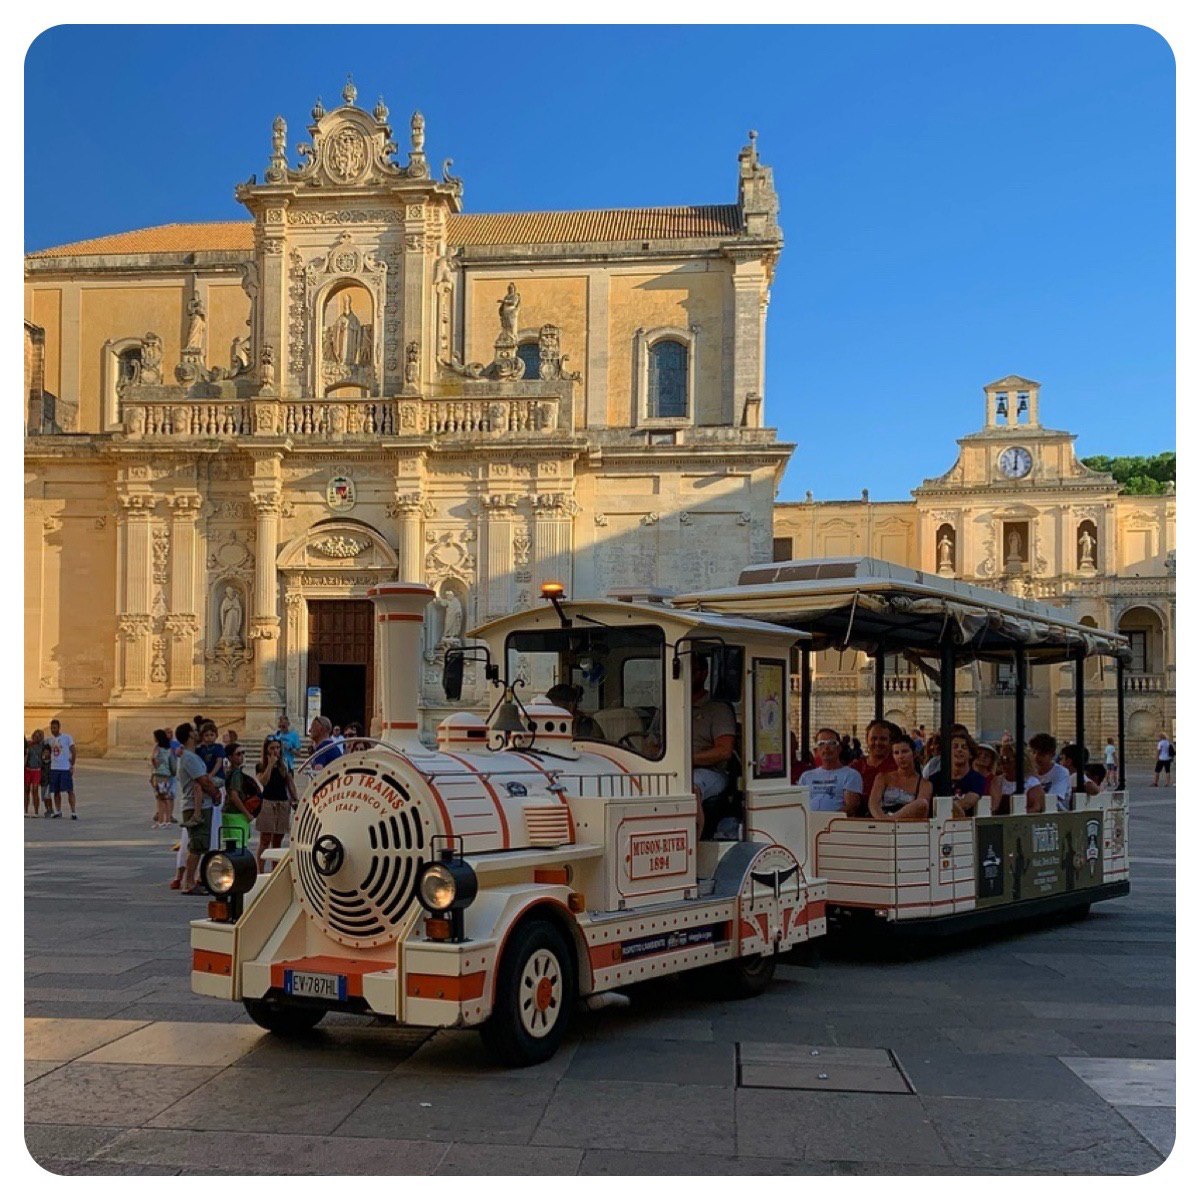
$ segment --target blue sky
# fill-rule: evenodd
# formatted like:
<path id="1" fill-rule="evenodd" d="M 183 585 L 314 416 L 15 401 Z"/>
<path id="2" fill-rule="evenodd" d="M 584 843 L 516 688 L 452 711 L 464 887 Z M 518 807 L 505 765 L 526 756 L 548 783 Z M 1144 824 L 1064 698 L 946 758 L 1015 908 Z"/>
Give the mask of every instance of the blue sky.
<path id="1" fill-rule="evenodd" d="M 332 106 L 350 70 L 366 108 L 382 92 L 401 133 L 414 106 L 425 112 L 430 159 L 453 156 L 469 212 L 731 202 L 736 198 L 736 154 L 751 126 L 776 179 L 786 244 L 772 292 L 768 331 L 767 419 L 798 447 L 780 493 L 782 499 L 855 497 L 865 485 L 876 498 L 897 498 L 954 462 L 956 438 L 982 424 L 982 384 L 1010 372 L 1041 380 L 1043 423 L 1078 432 L 1080 453 L 1151 453 L 1174 447 L 1174 59 L 1165 41 L 1146 28 L 1044 26 L 576 27 L 66 26 L 49 30 L 34 43 L 26 59 L 26 248 L 33 249 L 109 232 L 174 221 L 242 218 L 232 186 L 265 168 L 274 114 L 286 116 L 291 147 L 302 138 L 316 94 Z"/>

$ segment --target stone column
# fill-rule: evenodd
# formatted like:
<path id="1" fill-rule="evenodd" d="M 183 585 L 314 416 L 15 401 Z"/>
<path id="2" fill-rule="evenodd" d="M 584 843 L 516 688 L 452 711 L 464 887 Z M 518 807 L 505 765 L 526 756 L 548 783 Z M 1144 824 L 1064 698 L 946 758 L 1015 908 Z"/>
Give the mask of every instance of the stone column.
<path id="1" fill-rule="evenodd" d="M 398 580 L 408 582 L 424 582 L 424 573 L 422 564 L 424 503 L 419 491 L 401 491 L 398 486 L 393 501 L 388 507 L 388 514 L 397 520 L 398 565 Z"/>
<path id="2" fill-rule="evenodd" d="M 513 609 L 513 519 L 518 497 L 514 494 L 496 494 L 484 496 L 485 528 L 485 572 L 481 581 L 483 586 L 481 619 L 508 615 Z"/>
<path id="3" fill-rule="evenodd" d="M 203 686 L 203 667 L 198 661 L 197 642 L 200 631 L 200 615 L 204 610 L 201 576 L 197 573 L 198 540 L 197 523 L 203 498 L 197 493 L 183 493 L 170 497 L 171 517 L 171 552 L 169 613 L 164 623 L 169 637 L 168 696 L 179 700 L 201 693 Z"/>
<path id="4" fill-rule="evenodd" d="M 308 618 L 307 601 L 299 588 L 289 587 L 285 593 L 286 623 L 285 657 L 285 707 L 293 726 L 299 731 L 305 723 L 307 676 Z"/>
<path id="5" fill-rule="evenodd" d="M 572 498 L 562 493 L 542 493 L 534 496 L 534 533 L 532 587 L 531 603 L 543 582 L 550 580 L 562 582 L 569 596 L 572 592 L 572 542 L 573 516 L 580 508 Z"/>
<path id="6" fill-rule="evenodd" d="M 278 610 L 276 561 L 281 500 L 280 458 L 271 454 L 256 461 L 251 496 L 256 509 L 255 589 L 248 633 L 254 662 L 254 684 L 247 701 L 246 725 L 251 735 L 261 737 L 275 727 L 282 701 L 278 689 L 277 671 L 280 624 Z"/>
<path id="7" fill-rule="evenodd" d="M 767 284 L 765 267 L 759 253 L 744 252 L 732 255 L 734 262 L 732 277 L 733 295 L 733 395 L 724 400 L 721 422 L 741 426 L 747 395 L 761 395 L 763 380 L 762 362 L 764 298 Z M 697 424 L 702 423 L 701 414 L 697 414 Z"/>
<path id="8" fill-rule="evenodd" d="M 265 208 L 257 231 L 256 258 L 260 274 L 259 289 L 253 316 L 253 347 L 256 368 L 260 370 L 264 347 L 271 346 L 274 357 L 276 394 L 295 395 L 304 393 L 303 362 L 293 361 L 292 356 L 295 349 L 289 330 L 289 261 L 286 255 L 286 200 Z"/>
<path id="9" fill-rule="evenodd" d="M 119 635 L 117 681 L 117 695 L 123 698 L 147 696 L 151 651 L 151 590 L 153 573 L 151 523 L 157 497 L 145 492 L 125 493 L 118 496 L 121 507 L 118 543 L 120 591 L 117 627 Z"/>

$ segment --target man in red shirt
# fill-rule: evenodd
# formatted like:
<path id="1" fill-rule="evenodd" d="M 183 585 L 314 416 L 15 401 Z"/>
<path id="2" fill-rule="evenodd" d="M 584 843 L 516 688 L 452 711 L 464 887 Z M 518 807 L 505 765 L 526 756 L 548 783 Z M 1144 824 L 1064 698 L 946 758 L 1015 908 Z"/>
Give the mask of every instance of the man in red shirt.
<path id="1" fill-rule="evenodd" d="M 867 800 L 871 794 L 876 775 L 881 772 L 891 772 L 898 769 L 891 752 L 892 733 L 890 722 L 877 719 L 870 722 L 866 729 L 866 755 L 849 764 L 860 774 L 863 784 L 863 792 L 858 810 L 854 815 L 865 817 L 869 815 Z"/>

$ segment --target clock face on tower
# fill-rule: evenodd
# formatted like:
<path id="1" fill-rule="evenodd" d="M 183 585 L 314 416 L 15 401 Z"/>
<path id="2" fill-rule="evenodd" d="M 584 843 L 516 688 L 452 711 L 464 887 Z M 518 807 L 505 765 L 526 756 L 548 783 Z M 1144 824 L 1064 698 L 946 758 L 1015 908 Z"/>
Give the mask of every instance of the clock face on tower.
<path id="1" fill-rule="evenodd" d="M 999 457 L 998 463 L 1001 473 L 1006 477 L 1012 479 L 1024 478 L 1032 470 L 1033 461 L 1030 453 L 1025 447 L 1009 447 L 1003 451 Z"/>

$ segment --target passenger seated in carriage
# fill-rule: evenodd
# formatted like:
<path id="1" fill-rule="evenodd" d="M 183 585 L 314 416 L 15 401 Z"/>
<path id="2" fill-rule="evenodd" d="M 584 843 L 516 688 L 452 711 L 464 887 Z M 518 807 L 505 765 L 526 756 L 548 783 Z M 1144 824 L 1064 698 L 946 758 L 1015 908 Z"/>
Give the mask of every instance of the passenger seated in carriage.
<path id="1" fill-rule="evenodd" d="M 904 733 L 891 741 L 891 752 L 895 765 L 894 770 L 880 772 L 876 775 L 868 801 L 869 817 L 878 820 L 922 820 L 929 816 L 933 791 L 931 781 L 922 777 L 917 767 L 915 747 L 912 738 Z"/>
<path id="2" fill-rule="evenodd" d="M 863 797 L 863 782 L 859 771 L 851 766 L 841 764 L 840 757 L 841 743 L 837 731 L 830 728 L 822 728 L 817 731 L 815 746 L 817 764 L 800 774 L 799 783 L 810 790 L 810 806 L 813 811 L 838 811 L 852 816 L 857 814 Z"/>

